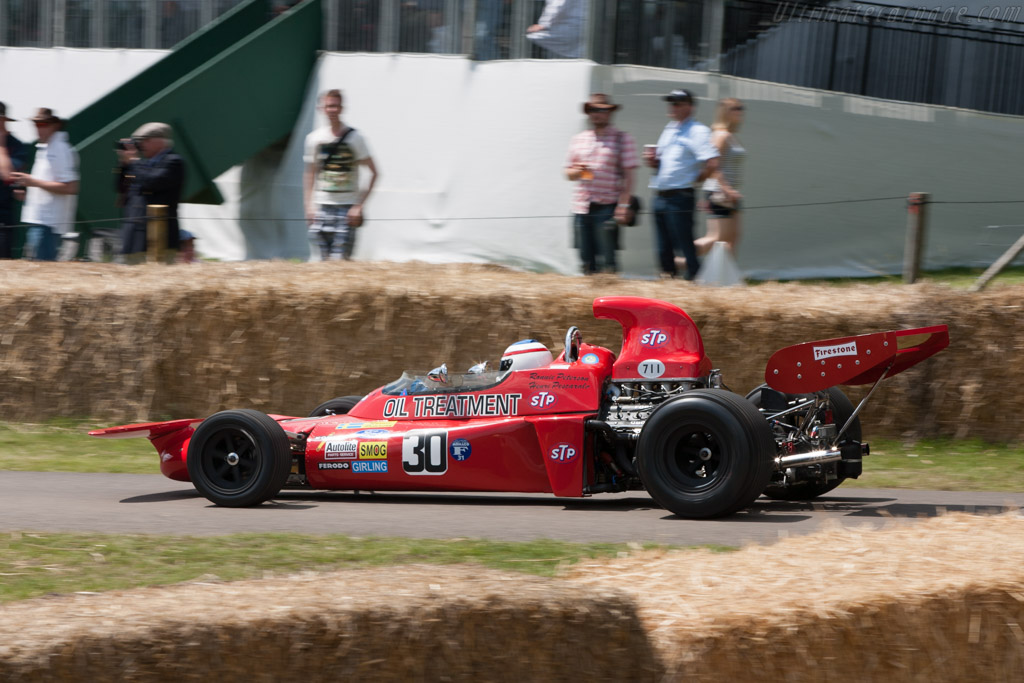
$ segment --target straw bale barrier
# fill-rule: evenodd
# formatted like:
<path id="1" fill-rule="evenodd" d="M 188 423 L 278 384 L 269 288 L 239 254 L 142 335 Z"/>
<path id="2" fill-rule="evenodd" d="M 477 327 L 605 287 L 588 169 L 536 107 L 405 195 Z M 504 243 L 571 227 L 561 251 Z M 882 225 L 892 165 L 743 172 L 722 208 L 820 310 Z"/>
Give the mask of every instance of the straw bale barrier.
<path id="1" fill-rule="evenodd" d="M 747 288 L 702 288 L 685 283 L 625 280 L 611 276 L 580 278 L 512 271 L 498 266 L 405 264 L 252 262 L 130 268 L 107 264 L 7 262 L 0 271 L 0 419 L 24 420 L 58 416 L 86 416 L 114 422 L 204 416 L 219 409 L 249 407 L 282 414 L 302 415 L 332 396 L 364 393 L 397 377 L 403 369 L 425 370 L 446 361 L 453 371 L 499 356 L 509 342 L 535 336 L 558 353 L 568 325 L 580 325 L 585 340 L 619 350 L 622 335 L 617 322 L 593 319 L 591 301 L 602 294 L 657 297 L 680 305 L 698 323 L 709 355 L 733 391 L 745 393 L 762 382 L 766 359 L 782 346 L 818 339 L 943 323 L 950 325 L 951 346 L 941 354 L 886 382 L 864 412 L 866 437 L 936 436 L 979 437 L 999 441 L 1024 441 L 1024 363 L 1023 286 L 1007 286 L 975 294 L 927 284 L 904 286 L 766 284 Z M 849 388 L 855 399 L 866 389 Z"/>
<path id="2" fill-rule="evenodd" d="M 250 683 L 254 681 L 465 681 L 606 680 L 605 672 L 622 670 L 618 680 L 656 681 L 660 664 L 641 627 L 632 601 L 620 592 L 587 589 L 560 582 L 469 567 L 410 566 L 278 579 L 207 585 L 189 585 L 31 600 L 0 607 L 0 681 L 208 681 Z"/>
<path id="3" fill-rule="evenodd" d="M 838 527 L 728 554 L 705 551 L 648 552 L 569 567 L 557 579 L 543 579 L 468 567 L 415 566 L 339 572 L 217 584 L 206 583 L 35 599 L 0 606 L 0 680 L 179 681 L 373 680 L 378 681 L 766 681 L 909 682 L 1024 681 L 1024 519 L 1014 513 L 991 517 L 957 514 L 875 530 Z"/>

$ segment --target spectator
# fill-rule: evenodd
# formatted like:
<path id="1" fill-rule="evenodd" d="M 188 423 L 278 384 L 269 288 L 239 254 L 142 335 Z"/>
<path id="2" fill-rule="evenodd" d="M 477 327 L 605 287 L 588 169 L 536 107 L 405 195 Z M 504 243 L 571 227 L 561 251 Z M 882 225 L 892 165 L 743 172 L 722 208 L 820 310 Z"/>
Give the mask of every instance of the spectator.
<path id="1" fill-rule="evenodd" d="M 741 195 L 739 191 L 742 165 L 747 153 L 735 136 L 744 119 L 744 105 L 736 98 L 725 98 L 719 101 L 713 125 L 711 142 L 720 154 L 718 170 L 705 181 L 703 187 L 709 210 L 707 234 L 694 242 L 699 255 L 706 254 L 717 240 L 725 242 L 734 256 L 739 239 Z"/>
<path id="2" fill-rule="evenodd" d="M 166 123 L 152 122 L 142 125 L 117 152 L 124 191 L 124 203 L 121 239 L 125 263 L 136 264 L 144 261 L 148 243 L 148 207 L 156 205 L 166 206 L 166 262 L 173 263 L 180 244 L 180 230 L 178 218 L 178 207 L 185 183 L 185 167 L 183 158 L 173 151 L 173 136 L 171 127 Z"/>
<path id="3" fill-rule="evenodd" d="M 27 147 L 6 129 L 6 122 L 16 120 L 7 116 L 5 103 L 0 102 L 0 259 L 11 259 L 13 255 L 13 246 L 15 234 L 15 222 L 14 215 L 16 186 L 11 177 L 13 173 L 23 171 L 27 161 Z"/>
<path id="4" fill-rule="evenodd" d="M 482 61 L 497 59 L 501 56 L 498 43 L 500 28 L 504 14 L 503 0 L 478 0 L 477 6 L 476 27 L 474 43 L 475 59 Z"/>
<path id="5" fill-rule="evenodd" d="M 537 23 L 528 28 L 526 37 L 542 47 L 559 56 L 569 58 L 579 58 L 583 56 L 585 39 L 584 28 L 586 22 L 589 0 L 546 0 L 544 9 Z"/>
<path id="6" fill-rule="evenodd" d="M 305 214 L 311 237 L 318 243 L 322 260 L 333 258 L 350 259 L 354 248 L 356 231 L 363 221 L 363 206 L 369 197 L 378 177 L 377 169 L 362 135 L 342 122 L 343 97 L 340 90 L 334 89 L 321 96 L 319 109 L 327 116 L 328 125 L 313 131 L 305 139 L 304 157 L 305 169 L 303 180 Z M 371 174 L 365 191 L 361 190 L 359 166 L 366 166 Z"/>
<path id="7" fill-rule="evenodd" d="M 57 259 L 58 243 L 59 236 L 72 231 L 79 188 L 78 155 L 70 145 L 67 134 L 62 130 L 63 122 L 48 108 L 40 108 L 33 119 L 38 135 L 37 150 L 31 174 L 13 173 L 9 176 L 13 183 L 26 188 L 21 220 L 29 226 L 26 236 L 26 248 L 35 260 L 53 261 Z"/>
<path id="8" fill-rule="evenodd" d="M 635 169 L 638 165 L 634 139 L 628 134 L 611 126 L 612 113 L 620 107 L 611 102 L 607 95 L 595 92 L 583 106 L 583 111 L 587 114 L 591 128 L 574 136 L 571 142 L 565 170 L 567 178 L 578 183 L 573 196 L 574 228 L 575 242 L 580 251 L 583 274 L 591 274 L 598 271 L 597 252 L 602 254 L 602 268 L 607 272 L 615 272 L 618 225 L 627 222 Z"/>
<path id="9" fill-rule="evenodd" d="M 692 93 L 678 88 L 663 98 L 669 103 L 668 117 L 673 120 L 665 126 L 656 146 L 645 146 L 644 159 L 647 165 L 657 170 L 649 186 L 655 190 L 653 204 L 656 223 L 656 240 L 662 278 L 674 278 L 683 262 L 677 260 L 676 256 L 682 252 L 686 270 L 685 279 L 692 280 L 700 269 L 693 234 L 694 184 L 717 172 L 718 164 L 718 152 L 711 143 L 710 128 L 692 119 L 694 105 Z"/>

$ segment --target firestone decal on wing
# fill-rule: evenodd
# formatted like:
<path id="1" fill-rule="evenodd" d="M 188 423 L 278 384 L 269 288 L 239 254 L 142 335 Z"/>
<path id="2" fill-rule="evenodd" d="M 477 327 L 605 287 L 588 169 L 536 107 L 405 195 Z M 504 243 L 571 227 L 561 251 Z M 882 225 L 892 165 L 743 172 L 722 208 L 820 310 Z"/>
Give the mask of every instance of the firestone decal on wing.
<path id="1" fill-rule="evenodd" d="M 848 343 L 830 346 L 817 347 L 813 347 L 815 361 L 833 357 L 842 356 L 854 356 L 858 355 L 856 341 L 852 341 Z"/>

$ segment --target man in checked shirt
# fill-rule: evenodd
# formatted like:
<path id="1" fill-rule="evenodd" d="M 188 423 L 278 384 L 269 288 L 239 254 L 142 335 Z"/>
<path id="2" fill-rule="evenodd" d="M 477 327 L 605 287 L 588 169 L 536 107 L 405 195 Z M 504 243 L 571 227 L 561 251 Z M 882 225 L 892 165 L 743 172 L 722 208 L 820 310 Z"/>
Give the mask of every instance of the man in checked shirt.
<path id="1" fill-rule="evenodd" d="M 589 275 L 599 271 L 598 256 L 601 257 L 600 269 L 606 272 L 616 272 L 616 250 L 618 239 L 618 226 L 627 222 L 635 170 L 638 164 L 634 137 L 611 126 L 612 113 L 619 108 L 606 94 L 594 93 L 583 106 L 591 127 L 572 138 L 565 168 L 566 178 L 577 183 L 571 206 L 574 214 L 574 244 L 580 251 L 583 273 Z"/>

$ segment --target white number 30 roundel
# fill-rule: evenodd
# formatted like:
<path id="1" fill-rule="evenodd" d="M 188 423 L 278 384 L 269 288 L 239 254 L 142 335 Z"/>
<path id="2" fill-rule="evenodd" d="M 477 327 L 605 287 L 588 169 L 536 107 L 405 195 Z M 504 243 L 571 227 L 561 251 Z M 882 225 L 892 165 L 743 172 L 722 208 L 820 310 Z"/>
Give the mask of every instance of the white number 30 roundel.
<path id="1" fill-rule="evenodd" d="M 639 373 L 642 377 L 652 379 L 660 377 L 665 374 L 665 365 L 660 360 L 654 359 L 640 361 L 638 368 Z"/>

